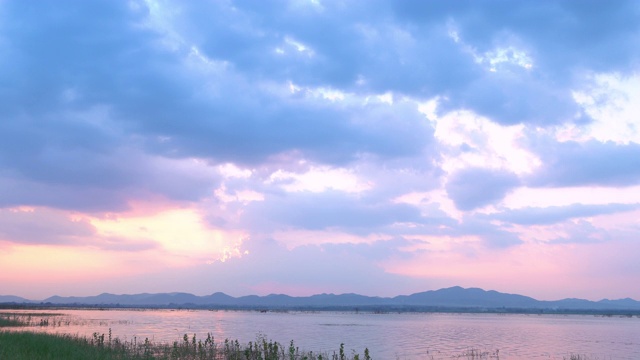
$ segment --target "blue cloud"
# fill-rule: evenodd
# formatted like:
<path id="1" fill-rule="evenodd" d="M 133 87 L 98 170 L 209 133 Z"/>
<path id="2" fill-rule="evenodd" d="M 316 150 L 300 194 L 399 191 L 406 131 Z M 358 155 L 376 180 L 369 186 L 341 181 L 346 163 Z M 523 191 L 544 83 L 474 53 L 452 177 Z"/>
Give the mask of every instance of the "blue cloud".
<path id="1" fill-rule="evenodd" d="M 471 210 L 491 204 L 501 200 L 510 190 L 519 185 L 519 180 L 517 176 L 509 172 L 479 168 L 468 168 L 457 172 L 451 175 L 446 185 L 446 191 L 449 196 L 454 202 L 457 208 L 461 210 Z"/>
<path id="2" fill-rule="evenodd" d="M 424 284 L 425 279 L 417 279 L 388 273 L 368 256 L 367 248 L 387 247 L 385 239 L 360 246 L 352 244 L 322 246 L 314 245 L 300 246 L 288 251 L 284 245 L 272 239 L 250 239 L 242 245 L 249 253 L 240 258 L 232 258 L 223 263 L 217 262 L 209 266 L 197 268 L 198 274 L 205 274 L 216 283 L 216 289 L 236 289 L 245 285 L 248 293 L 255 293 L 249 288 L 259 284 L 284 285 L 285 287 L 296 286 L 304 289 L 310 287 L 329 287 L 338 293 L 349 292 L 380 295 L 381 289 L 388 288 L 401 293 L 403 288 Z"/>
<path id="3" fill-rule="evenodd" d="M 537 150 L 542 161 L 542 167 L 525 180 L 528 185 L 540 187 L 593 186 L 628 186 L 640 183 L 640 145 L 634 143 L 624 144 L 618 144 L 611 142 L 604 143 L 593 141 L 583 143 L 570 141 L 561 143 L 557 143 L 553 141 L 544 141 L 533 146 Z"/>
<path id="4" fill-rule="evenodd" d="M 69 217 L 64 214 L 49 210 L 27 211 L 13 211 L 0 209 L 0 240 L 4 240 L 28 244 L 72 244 L 78 242 L 78 238 L 82 238 L 94 236 L 96 232 L 93 226 L 86 221 L 72 221 Z"/>
<path id="5" fill-rule="evenodd" d="M 612 71 L 630 73 L 640 54 L 638 4 L 632 1 L 608 2 L 534 1 L 387 2 L 343 4 L 330 1 L 320 6 L 287 2 L 222 2 L 180 3 L 181 12 L 172 12 L 173 2 L 158 4 L 159 18 L 142 2 L 43 2 L 38 5 L 14 1 L 0 3 L 0 76 L 4 84 L 0 88 L 0 206 L 37 205 L 90 211 L 126 210 L 128 199 L 156 194 L 180 201 L 197 201 L 208 196 L 223 181 L 215 176 L 194 174 L 152 162 L 156 159 L 206 159 L 208 166 L 229 162 L 264 174 L 235 185 L 266 192 L 266 201 L 249 204 L 241 224 L 247 227 L 323 229 L 335 228 L 360 233 L 382 230 L 393 232 L 392 224 L 411 223 L 402 231 L 434 233 L 433 223 L 453 226 L 450 218 L 429 219 L 416 207 L 391 201 L 398 195 L 435 189 L 443 173 L 436 165 L 442 151 L 434 141 L 434 128 L 419 110 L 417 102 L 439 96 L 442 110 L 469 109 L 502 124 L 549 126 L 568 121 L 589 121 L 573 100 L 572 91 L 583 82 L 584 72 Z M 593 185 L 619 186 L 636 185 L 640 179 L 640 145 L 543 141 L 530 147 L 544 162 L 538 172 L 522 180 L 509 172 L 470 168 L 452 174 L 445 189 L 458 208 L 467 211 L 497 203 L 512 189 L 522 184 L 541 187 Z M 286 194 L 262 181 L 279 168 L 299 165 L 277 163 L 276 157 L 285 155 L 307 163 L 359 169 L 359 176 L 376 186 L 361 197 L 332 192 L 322 194 Z M 497 65 L 493 73 L 476 56 L 510 46 L 526 52 L 534 64 L 530 70 L 508 61 Z M 345 101 L 328 100 L 312 91 L 319 89 L 344 93 Z M 378 101 L 376 95 L 390 91 L 393 104 Z M 562 217 L 531 212 L 542 222 Z M 576 214 L 611 210 L 581 208 Z M 503 215 L 517 223 L 524 214 Z M 300 88 L 290 93 L 288 83 Z"/>
<path id="6" fill-rule="evenodd" d="M 457 226 L 446 229 L 443 233 L 450 236 L 474 236 L 480 239 L 485 247 L 493 249 L 503 249 L 519 245 L 524 243 L 517 234 L 497 225 L 487 221 L 481 216 L 476 215 L 465 215 Z"/>
<path id="7" fill-rule="evenodd" d="M 416 254 L 425 250 L 403 250 L 403 248 L 410 248 L 419 244 L 423 241 L 407 239 L 399 236 L 395 238 L 386 240 L 379 240 L 372 243 L 361 243 L 357 244 L 351 243 L 329 243 L 321 245 L 322 249 L 331 253 L 338 254 L 355 254 L 374 261 L 380 261 L 394 257 L 405 258 L 409 258 Z"/>
<path id="8" fill-rule="evenodd" d="M 580 220 L 575 223 L 569 223 L 564 227 L 565 234 L 559 236 L 549 241 L 551 244 L 583 244 L 598 243 L 616 240 L 616 236 L 603 229 L 595 227 L 590 221 Z"/>
<path id="9" fill-rule="evenodd" d="M 614 2 L 561 0 L 552 2 L 529 0 L 514 2 L 506 0 L 496 0 L 481 2 L 466 0 L 453 3 L 433 1 L 411 2 L 395 2 L 396 15 L 403 20 L 408 20 L 418 25 L 426 24 L 443 19 L 453 20 L 462 38 L 480 51 L 490 50 L 498 43 L 512 37 L 516 37 L 529 48 L 544 71 L 559 77 L 555 80 L 567 81 L 573 74 L 565 69 L 573 68 L 592 69 L 596 71 L 632 70 L 639 54 L 637 45 L 640 26 L 637 19 L 640 14 L 640 7 L 635 0 L 623 0 Z"/>
<path id="10" fill-rule="evenodd" d="M 443 112 L 463 108 L 469 108 L 480 114 L 502 124 L 509 125 L 521 123 L 547 125 L 562 122 L 584 121 L 588 118 L 574 101 L 570 92 L 565 89 L 559 89 L 553 84 L 540 79 L 540 74 L 536 71 L 531 71 L 524 69 L 513 68 L 496 72 L 490 72 L 471 83 L 456 96 L 442 102 L 442 106 L 438 111 Z"/>
<path id="11" fill-rule="evenodd" d="M 258 77 L 236 64 L 207 77 L 186 63 L 190 55 L 189 48 L 173 49 L 163 45 L 165 34 L 144 25 L 150 14 L 144 3 L 118 3 L 99 1 L 94 3 L 44 2 L 38 7 L 16 2 L 2 3 L 1 52 L 9 55 L 3 58 L 2 77 L 13 86 L 1 88 L 2 117 L 7 120 L 0 123 L 0 164 L 9 178 L 33 183 L 35 188 L 66 188 L 86 192 L 105 193 L 132 189 L 156 191 L 171 198 L 193 200 L 210 192 L 217 182 L 172 175 L 170 169 L 149 169 L 146 155 L 173 158 L 204 158 L 214 163 L 227 162 L 256 166 L 281 153 L 298 152 L 308 159 L 323 163 L 346 164 L 365 154 L 372 154 L 382 160 L 422 155 L 433 139 L 433 128 L 424 121 L 415 104 L 399 101 L 391 105 L 358 100 L 338 105 L 310 94 L 286 95 L 272 92 L 270 68 Z M 34 203 L 67 206 L 74 202 L 57 200 L 56 196 L 47 195 Z M 96 195 L 85 200 L 101 202 L 102 196 Z M 20 202 L 35 197 L 25 193 Z M 229 49 L 230 53 L 238 55 L 237 50 Z"/>
<path id="12" fill-rule="evenodd" d="M 640 205 L 636 204 L 613 204 L 599 205 L 574 204 L 567 206 L 533 207 L 529 207 L 513 210 L 508 210 L 485 216 L 489 219 L 493 219 L 515 224 L 526 225 L 547 225 L 562 222 L 570 219 L 603 215 L 619 213 L 638 209 Z"/>
<path id="13" fill-rule="evenodd" d="M 256 229 L 264 228 L 277 229 L 297 228 L 311 230 L 319 230 L 338 229 L 342 231 L 354 233 L 369 234 L 388 228 L 397 223 L 424 223 L 428 220 L 423 218 L 419 210 L 413 206 L 406 204 L 396 204 L 388 202 L 378 202 L 372 199 L 361 198 L 357 195 L 350 195 L 334 191 L 328 191 L 321 193 L 311 193 L 307 192 L 284 194 L 277 196 L 270 196 L 265 201 L 253 203 L 247 207 L 244 221 L 246 226 Z"/>

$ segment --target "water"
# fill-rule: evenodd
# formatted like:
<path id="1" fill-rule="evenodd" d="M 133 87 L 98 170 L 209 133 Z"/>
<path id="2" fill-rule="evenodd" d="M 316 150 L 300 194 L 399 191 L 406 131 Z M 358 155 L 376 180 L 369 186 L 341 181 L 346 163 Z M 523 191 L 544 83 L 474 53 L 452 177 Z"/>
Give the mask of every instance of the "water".
<path id="1" fill-rule="evenodd" d="M 300 349 L 316 351 L 336 351 L 343 342 L 348 354 L 352 351 L 362 354 L 366 346 L 374 359 L 452 359 L 472 349 L 498 356 L 502 359 L 562 359 L 572 354 L 586 355 L 591 359 L 640 359 L 640 317 L 634 317 L 578 315 L 465 314 L 393 313 L 381 314 L 337 312 L 278 312 L 179 310 L 59 310 L 55 311 L 38 311 L 64 314 L 49 318 L 49 326 L 32 326 L 31 330 L 92 336 L 94 332 L 108 334 L 110 328 L 114 336 L 123 340 L 146 339 L 161 342 L 181 341 L 185 333 L 203 340 L 209 332 L 219 341 L 226 339 L 236 339 L 245 344 L 261 336 L 287 345 L 292 339 Z M 32 323 L 37 324 L 42 317 L 32 316 Z"/>

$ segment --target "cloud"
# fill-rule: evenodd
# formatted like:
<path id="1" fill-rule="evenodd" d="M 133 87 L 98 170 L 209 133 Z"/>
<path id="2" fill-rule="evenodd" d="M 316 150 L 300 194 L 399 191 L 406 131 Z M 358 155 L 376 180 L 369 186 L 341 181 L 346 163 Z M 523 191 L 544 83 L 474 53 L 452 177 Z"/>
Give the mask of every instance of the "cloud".
<path id="1" fill-rule="evenodd" d="M 185 14 L 191 25 L 185 25 L 185 19 L 175 19 L 179 26 L 178 31 L 185 38 L 196 39 L 196 44 L 210 58 L 229 62 L 239 69 L 257 79 L 268 77 L 277 81 L 290 80 L 297 84 L 314 87 L 319 85 L 365 92 L 382 93 L 389 91 L 404 93 L 419 93 L 429 96 L 453 83 L 457 77 L 464 78 L 475 71 L 473 62 L 448 36 L 444 23 L 436 24 L 427 31 L 417 33 L 395 22 L 389 14 L 390 3 L 380 2 L 374 6 L 356 4 L 346 7 L 336 3 L 322 4 L 322 9 L 274 2 L 269 9 L 256 9 L 255 5 L 237 1 L 232 9 L 223 3 L 203 3 L 185 8 Z M 219 18 L 213 27 L 210 14 L 218 14 Z M 455 74 L 448 71 L 452 65 L 457 65 Z M 230 24 L 244 24 L 240 28 Z"/>
<path id="2" fill-rule="evenodd" d="M 593 186 L 628 186 L 638 184 L 640 180 L 640 145 L 635 143 L 621 144 L 610 142 L 587 141 L 582 143 L 573 141 L 558 143 L 551 141 L 546 141 L 535 145 L 539 150 L 542 166 L 538 170 L 525 180 L 528 185 L 542 187 L 559 187 L 592 185 Z"/>
<path id="3" fill-rule="evenodd" d="M 608 72 L 613 70 L 632 73 L 640 55 L 639 47 L 627 44 L 637 44 L 640 31 L 637 21 L 640 8 L 634 1 L 623 1 L 614 3 L 561 1 L 552 2 L 520 1 L 515 3 L 504 1 L 493 1 L 489 4 L 470 1 L 441 4 L 435 2 L 407 3 L 394 3 L 395 14 L 400 21 L 408 21 L 420 28 L 430 28 L 434 22 L 448 21 L 450 30 L 462 45 L 466 46 L 479 65 L 490 71 L 479 72 L 467 78 L 463 86 L 457 88 L 455 94 L 448 94 L 450 103 L 444 110 L 450 110 L 452 106 L 465 106 L 502 124 L 527 123 L 548 124 L 589 120 L 571 98 L 573 88 L 581 85 L 580 74 L 585 71 Z"/>
<path id="4" fill-rule="evenodd" d="M 640 12 L 637 2 L 629 0 L 612 3 L 595 1 L 579 2 L 565 0 L 552 2 L 522 1 L 515 3 L 509 1 L 495 0 L 489 4 L 472 1 L 462 1 L 454 3 L 423 2 L 415 3 L 395 3 L 396 15 L 402 19 L 406 19 L 417 24 L 425 24 L 442 19 L 453 19 L 460 37 L 482 52 L 490 49 L 498 42 L 513 36 L 529 46 L 535 54 L 536 60 L 544 69 L 564 80 L 572 75 L 560 73 L 569 68 L 590 68 L 599 71 L 608 71 L 612 69 L 631 69 L 638 55 L 638 47 L 628 45 L 638 42 L 637 37 L 640 27 L 636 20 Z"/>
<path id="5" fill-rule="evenodd" d="M 89 244 L 98 248 L 110 251 L 133 252 L 132 253 L 150 250 L 159 249 L 160 245 L 155 241 L 151 239 L 133 239 L 129 237 L 124 238 L 115 236 L 102 236 L 94 239 L 94 242 Z"/>
<path id="6" fill-rule="evenodd" d="M 0 241 L 15 245 L 49 245 L 74 247 L 79 246 L 96 248 L 109 251 L 138 252 L 159 248 L 157 241 L 149 239 L 127 237 L 107 236 L 99 233 L 94 225 L 87 218 L 69 212 L 44 208 L 21 208 L 0 209 Z"/>
<path id="7" fill-rule="evenodd" d="M 238 2 L 233 9 L 221 3 L 186 6 L 183 17 L 174 16 L 172 30 L 180 34 L 184 42 L 193 41 L 207 58 L 226 64 L 258 81 L 269 79 L 276 82 L 290 81 L 301 87 L 330 87 L 361 94 L 390 92 L 425 99 L 440 96 L 448 98 L 443 111 L 462 106 L 505 124 L 529 122 L 544 124 L 584 121 L 585 116 L 570 95 L 575 79 L 564 77 L 567 71 L 556 73 L 558 66 L 568 69 L 586 53 L 597 52 L 583 44 L 581 36 L 589 34 L 593 17 L 604 16 L 613 20 L 626 20 L 627 28 L 615 27 L 598 43 L 603 46 L 613 41 L 622 41 L 613 36 L 634 37 L 638 29 L 629 22 L 629 15 L 604 6 L 603 12 L 585 13 L 566 2 L 553 6 L 527 1 L 509 5 L 498 2 L 492 6 L 505 10 L 496 14 L 486 6 L 466 2 L 458 4 L 437 5 L 432 2 L 416 5 L 380 2 L 374 7 L 351 6 L 347 8 L 334 4 L 323 4 L 322 10 L 313 7 L 278 5 L 284 11 L 256 11 L 255 7 Z M 560 19 L 552 25 L 557 32 L 569 34 L 562 49 L 555 49 L 558 38 L 532 29 L 534 17 L 547 24 L 550 16 Z M 549 54 L 549 47 L 560 53 L 570 53 L 572 60 L 540 58 Z M 508 13 L 527 18 L 527 22 L 514 22 Z M 636 52 L 623 56 L 629 64 L 637 56 Z M 477 13 L 483 14 L 482 23 L 477 24 Z M 219 17 L 212 26 L 211 13 Z M 578 22 L 576 30 L 568 22 Z M 637 7 L 627 4 L 631 11 Z"/>
<path id="8" fill-rule="evenodd" d="M 145 7 L 134 2 L 117 4 L 106 1 L 89 3 L 44 2 L 37 7 L 9 1 L 2 4 L 3 24 L 0 28 L 1 47 L 9 56 L 5 59 L 7 67 L 3 67 L 3 76 L 14 85 L 10 88 L 2 88 L 2 117 L 7 120 L 0 123 L 0 181 L 15 189 L 6 193 L 1 205 L 43 205 L 81 210 L 94 209 L 115 211 L 127 208 L 126 202 L 131 195 L 138 196 L 154 193 L 179 200 L 194 200 L 215 183 L 215 179 L 203 179 L 202 172 L 194 174 L 183 165 L 142 153 L 142 141 L 118 113 L 118 108 L 126 105 L 128 92 L 157 93 L 161 91 L 157 83 L 143 81 L 145 77 L 161 79 L 158 69 L 165 53 L 154 41 L 160 38 L 142 25 L 147 14 Z"/>
<path id="9" fill-rule="evenodd" d="M 88 222 L 84 220 L 74 220 L 66 214 L 57 211 L 38 209 L 0 209 L 0 239 L 11 242 L 25 244 L 53 244 L 57 245 L 64 244 L 73 244 L 84 238 L 89 237 L 95 234 L 95 228 Z"/>
<path id="10" fill-rule="evenodd" d="M 60 157 L 51 157 L 47 154 L 41 154 L 32 159 L 27 159 L 14 167 L 8 166 L 0 173 L 0 207 L 7 207 L 23 205 L 36 206 L 48 206 L 64 209 L 95 212 L 102 211 L 120 211 L 128 209 L 130 200 L 145 200 L 160 197 L 178 201 L 194 201 L 206 196 L 219 184 L 220 176 L 205 164 L 192 160 L 176 160 L 144 155 L 133 149 L 128 151 L 115 149 L 102 158 L 96 155 L 84 154 L 72 151 L 60 153 Z"/>
<path id="11" fill-rule="evenodd" d="M 0 179 L 0 207 L 33 206 L 45 206 L 60 209 L 94 212 L 107 211 L 123 211 L 129 209 L 127 194 L 113 190 L 53 184 L 32 181 L 22 176 L 1 174 Z"/>
<path id="12" fill-rule="evenodd" d="M 600 228 L 595 227 L 590 221 L 580 220 L 575 223 L 571 223 L 564 226 L 560 235 L 555 238 L 548 241 L 553 244 L 590 244 L 602 242 L 615 241 L 615 239 L 610 232 Z"/>
<path id="13" fill-rule="evenodd" d="M 24 256 L 75 247 L 96 257 L 104 250 L 158 255 L 157 267 L 200 263 L 237 250 L 242 238 L 250 251 L 248 257 L 184 270 L 198 282 L 213 273 L 243 281 L 248 287 L 268 286 L 268 280 L 251 261 L 273 270 L 276 283 L 300 286 L 307 282 L 326 288 L 333 282 L 347 288 L 373 273 L 389 285 L 403 277 L 388 274 L 380 264 L 396 258 L 399 264 L 412 256 L 407 249 L 437 249 L 439 259 L 464 262 L 470 256 L 492 256 L 536 245 L 541 254 L 562 240 L 578 247 L 615 236 L 632 226 L 636 200 L 623 197 L 640 183 L 640 148 L 636 139 L 635 91 L 640 53 L 640 7 L 636 1 L 479 1 L 365 2 L 269 1 L 184 2 L 106 1 L 78 2 L 65 0 L 38 3 L 0 0 L 0 237 L 13 248 L 28 248 Z M 339 276 L 351 262 L 359 272 L 344 282 Z M 327 280 L 319 268 L 304 268 L 319 262 L 333 267 Z M 555 244 L 548 233 L 538 242 L 537 234 L 559 230 Z M 301 269 L 297 281 L 286 280 L 292 268 Z M 427 270 L 405 269 L 407 274 L 427 274 Z M 14 212 L 31 206 L 33 212 Z"/>
<path id="14" fill-rule="evenodd" d="M 334 191 L 327 191 L 322 193 L 311 193 L 307 192 L 283 194 L 279 196 L 269 196 L 264 201 L 252 203 L 246 207 L 246 213 L 242 221 L 247 227 L 264 230 L 268 229 L 273 230 L 292 228 L 315 230 L 341 229 L 341 231 L 365 234 L 376 232 L 399 223 L 424 223 L 425 219 L 421 215 L 419 210 L 411 205 L 382 202 Z"/>
<path id="15" fill-rule="evenodd" d="M 465 216 L 459 226 L 449 230 L 447 233 L 456 236 L 474 236 L 480 239 L 482 244 L 486 247 L 492 249 L 503 249 L 519 245 L 521 245 L 523 242 L 519 235 L 502 227 L 483 220 L 481 216 L 474 215 L 472 216 Z"/>
<path id="16" fill-rule="evenodd" d="M 393 249 L 405 242 L 388 241 L 382 240 L 369 245 L 341 244 L 310 245 L 297 247 L 288 251 L 283 245 L 272 239 L 253 239 L 243 243 L 243 248 L 247 250 L 248 254 L 222 262 L 216 262 L 200 270 L 207 274 L 209 278 L 216 282 L 219 289 L 230 288 L 241 288 L 247 293 L 266 292 L 277 292 L 278 288 L 287 289 L 298 288 L 297 292 L 303 292 L 307 295 L 319 293 L 316 289 L 330 287 L 336 292 L 355 292 L 380 296 L 386 287 L 392 287 L 394 292 L 401 292 L 411 284 L 421 280 L 403 277 L 386 272 L 382 266 L 377 263 L 377 259 L 395 256 L 399 252 L 395 250 L 385 256 L 379 253 L 381 248 L 389 247 Z"/>
<path id="17" fill-rule="evenodd" d="M 521 209 L 508 210 L 485 216 L 489 219 L 493 219 L 515 224 L 526 225 L 544 225 L 557 223 L 576 218 L 591 217 L 601 215 L 613 214 L 621 212 L 631 211 L 637 209 L 640 205 L 636 204 L 617 204 L 595 205 L 580 204 L 576 203 L 568 206 L 530 207 L 521 208 Z"/>
<path id="18" fill-rule="evenodd" d="M 409 239 L 401 237 L 396 238 L 385 240 L 378 240 L 371 243 L 339 243 L 330 243 L 322 244 L 321 248 L 325 251 L 332 253 L 357 254 L 367 259 L 374 261 L 380 261 L 392 258 L 398 259 L 405 258 L 411 258 L 417 254 L 426 251 L 412 249 L 416 246 L 425 243 L 422 241 Z"/>
<path id="19" fill-rule="evenodd" d="M 0 29 L 4 40 L 3 47 L 11 56 L 6 60 L 7 72 L 14 86 L 8 91 L 4 88 L 3 107 L 12 117 L 30 115 L 41 116 L 63 107 L 86 108 L 92 104 L 103 104 L 110 95 L 127 89 L 128 79 L 141 78 L 150 72 L 145 70 L 157 64 L 151 56 L 157 36 L 140 26 L 147 14 L 146 8 L 135 2 L 114 4 L 108 1 L 78 4 L 71 1 L 63 2 L 45 2 L 36 7 L 18 2 L 6 2 L 2 4 L 3 25 Z"/>
<path id="20" fill-rule="evenodd" d="M 150 190 L 169 197 L 192 200 L 196 199 L 215 185 L 193 179 L 198 184 L 186 184 L 184 179 L 176 179 L 190 194 L 160 184 L 158 179 L 170 176 L 168 172 L 148 169 L 150 160 L 157 163 L 156 156 L 179 160 L 203 159 L 212 163 L 232 162 L 249 166 L 256 166 L 282 154 L 298 152 L 305 158 L 327 164 L 346 164 L 365 154 L 387 159 L 423 155 L 432 138 L 433 130 L 419 111 L 417 103 L 400 100 L 390 103 L 348 94 L 345 101 L 335 101 L 322 96 L 322 89 L 307 87 L 291 92 L 288 81 L 274 84 L 274 79 L 257 77 L 236 66 L 217 66 L 218 59 L 207 59 L 187 43 L 193 38 L 186 38 L 184 45 L 170 46 L 171 36 L 154 26 L 149 10 L 142 3 L 118 4 L 99 2 L 94 6 L 67 6 L 59 3 L 38 11 L 24 4 L 3 4 L 6 23 L 1 29 L 3 38 L 12 40 L 1 45 L 13 55 L 6 61 L 17 70 L 7 74 L 16 87 L 2 89 L 8 99 L 2 115 L 8 120 L 0 125 L 0 164 L 13 174 L 37 183 L 85 188 Z M 96 16 L 96 9 L 100 10 L 100 21 L 88 21 Z"/>
<path id="21" fill-rule="evenodd" d="M 468 108 L 501 124 L 507 125 L 520 124 L 537 124 L 541 125 L 580 121 L 585 121 L 586 116 L 575 102 L 569 89 L 559 89 L 553 84 L 540 79 L 540 74 L 525 69 L 509 68 L 494 72 L 489 72 L 473 82 L 465 89 L 460 92 L 459 97 L 450 99 L 442 103 L 441 112 L 462 108 Z"/>
<path id="22" fill-rule="evenodd" d="M 508 192 L 519 184 L 518 177 L 509 172 L 479 168 L 469 168 L 457 172 L 451 175 L 446 185 L 446 191 L 449 196 L 454 202 L 457 208 L 461 210 L 471 210 L 491 204 L 501 200 Z"/>

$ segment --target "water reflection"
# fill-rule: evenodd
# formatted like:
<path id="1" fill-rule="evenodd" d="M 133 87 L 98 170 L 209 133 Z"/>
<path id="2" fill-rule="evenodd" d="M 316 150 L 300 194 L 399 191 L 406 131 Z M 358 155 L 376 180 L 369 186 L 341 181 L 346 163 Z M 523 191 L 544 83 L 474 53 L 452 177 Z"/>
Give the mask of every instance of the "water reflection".
<path id="1" fill-rule="evenodd" d="M 367 346 L 375 359 L 447 359 L 474 351 L 497 355 L 502 359 L 562 359 L 570 354 L 579 354 L 600 359 L 640 359 L 640 318 L 564 315 L 429 314 L 420 313 L 384 314 L 333 312 L 262 312 L 240 311 L 166 310 L 57 310 L 37 312 L 55 314 L 50 316 L 29 316 L 30 330 L 58 333 L 67 333 L 90 337 L 95 332 L 108 334 L 110 328 L 114 337 L 126 340 L 147 338 L 159 342 L 179 341 L 185 333 L 203 339 L 210 332 L 218 342 L 230 338 L 246 343 L 262 336 L 287 344 L 293 339 L 301 349 L 317 351 L 332 351 L 338 349 L 341 343 L 345 343 L 345 348 L 362 353 Z M 26 316 L 34 311 L 11 311 Z"/>

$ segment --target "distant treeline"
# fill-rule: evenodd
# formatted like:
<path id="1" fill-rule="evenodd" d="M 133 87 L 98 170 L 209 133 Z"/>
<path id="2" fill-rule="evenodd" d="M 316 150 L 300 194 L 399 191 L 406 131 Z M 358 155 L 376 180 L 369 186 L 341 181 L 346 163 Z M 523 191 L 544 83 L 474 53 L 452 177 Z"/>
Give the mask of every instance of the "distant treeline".
<path id="1" fill-rule="evenodd" d="M 62 304 L 43 302 L 41 303 L 0 303 L 0 309 L 10 309 L 14 310 L 25 309 L 35 310 L 40 309 L 80 309 L 103 310 L 116 309 L 149 310 L 161 309 L 176 310 L 245 311 L 270 312 L 322 312 L 326 311 L 383 314 L 396 313 L 471 313 L 476 314 L 480 313 L 493 314 L 534 314 L 587 315 L 613 316 L 640 317 L 640 310 L 594 309 L 570 309 L 538 308 L 514 308 L 500 307 L 494 308 L 472 307 L 421 306 L 408 305 L 404 306 L 360 306 L 356 307 L 350 306 L 225 306 L 186 304 L 146 305 L 137 306 L 117 304 L 83 304 L 79 303 L 69 304 Z"/>

